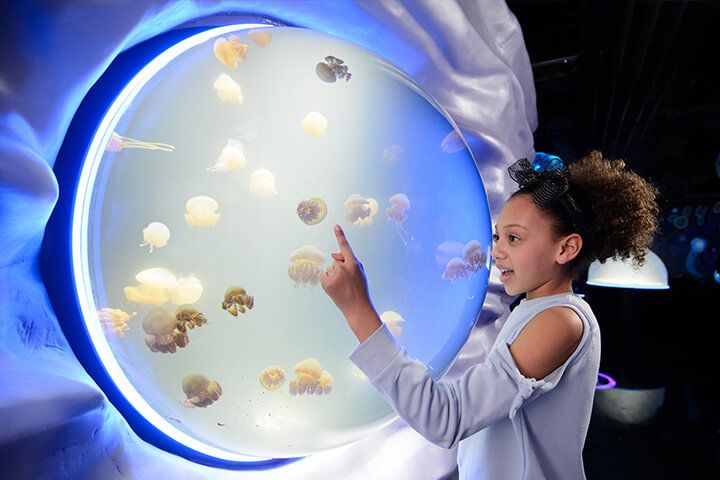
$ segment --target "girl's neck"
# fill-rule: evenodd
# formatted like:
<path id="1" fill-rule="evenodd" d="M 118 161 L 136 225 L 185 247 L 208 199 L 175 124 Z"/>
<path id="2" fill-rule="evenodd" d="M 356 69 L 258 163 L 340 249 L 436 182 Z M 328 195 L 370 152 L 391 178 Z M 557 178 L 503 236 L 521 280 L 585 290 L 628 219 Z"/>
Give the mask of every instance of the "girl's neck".
<path id="1" fill-rule="evenodd" d="M 559 281 L 552 281 L 544 284 L 530 291 L 526 292 L 525 298 L 529 300 L 542 297 L 547 296 L 565 293 L 573 293 L 572 283 L 572 279 L 567 278 Z"/>

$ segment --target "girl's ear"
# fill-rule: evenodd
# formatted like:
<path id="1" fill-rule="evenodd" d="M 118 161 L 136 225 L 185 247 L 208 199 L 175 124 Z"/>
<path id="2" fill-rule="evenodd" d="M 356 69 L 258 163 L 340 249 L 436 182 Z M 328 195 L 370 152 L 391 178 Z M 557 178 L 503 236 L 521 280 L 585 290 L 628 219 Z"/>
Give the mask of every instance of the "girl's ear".
<path id="1" fill-rule="evenodd" d="M 582 238 L 578 233 L 573 233 L 563 239 L 560 244 L 560 248 L 556 256 L 556 261 L 561 265 L 569 262 L 575 258 L 579 253 L 582 247 Z"/>

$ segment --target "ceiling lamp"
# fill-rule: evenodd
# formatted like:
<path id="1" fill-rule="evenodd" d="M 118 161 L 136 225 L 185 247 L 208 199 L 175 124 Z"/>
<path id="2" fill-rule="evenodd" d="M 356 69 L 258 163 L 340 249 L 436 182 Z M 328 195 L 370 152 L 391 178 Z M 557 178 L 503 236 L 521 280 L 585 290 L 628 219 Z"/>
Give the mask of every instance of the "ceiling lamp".
<path id="1" fill-rule="evenodd" d="M 587 281 L 588 285 L 609 287 L 639 289 L 668 289 L 668 270 L 658 255 L 649 250 L 646 254 L 644 264 L 640 267 L 633 266 L 631 257 L 625 260 L 609 258 L 602 264 L 598 261 L 593 262 L 589 268 Z"/>

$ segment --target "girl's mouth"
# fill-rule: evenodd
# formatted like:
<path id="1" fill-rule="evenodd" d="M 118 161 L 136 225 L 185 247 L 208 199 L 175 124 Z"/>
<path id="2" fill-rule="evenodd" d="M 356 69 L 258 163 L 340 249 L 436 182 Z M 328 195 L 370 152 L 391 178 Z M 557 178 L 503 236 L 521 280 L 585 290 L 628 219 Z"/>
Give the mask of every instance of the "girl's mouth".
<path id="1" fill-rule="evenodd" d="M 511 270 L 502 269 L 501 271 L 500 280 L 501 282 L 505 282 L 511 277 L 514 272 L 515 271 Z"/>

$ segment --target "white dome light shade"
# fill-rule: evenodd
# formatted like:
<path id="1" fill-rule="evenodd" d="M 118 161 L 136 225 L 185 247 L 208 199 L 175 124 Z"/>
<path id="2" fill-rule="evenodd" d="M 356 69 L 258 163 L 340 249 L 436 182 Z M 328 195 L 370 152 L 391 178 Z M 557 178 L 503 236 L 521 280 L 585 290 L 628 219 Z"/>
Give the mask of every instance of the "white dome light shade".
<path id="1" fill-rule="evenodd" d="M 595 286 L 640 289 L 669 289 L 667 269 L 660 257 L 648 249 L 644 264 L 640 267 L 633 266 L 631 259 L 621 260 L 612 258 L 608 259 L 602 264 L 598 261 L 593 262 L 589 267 L 587 284 Z"/>

